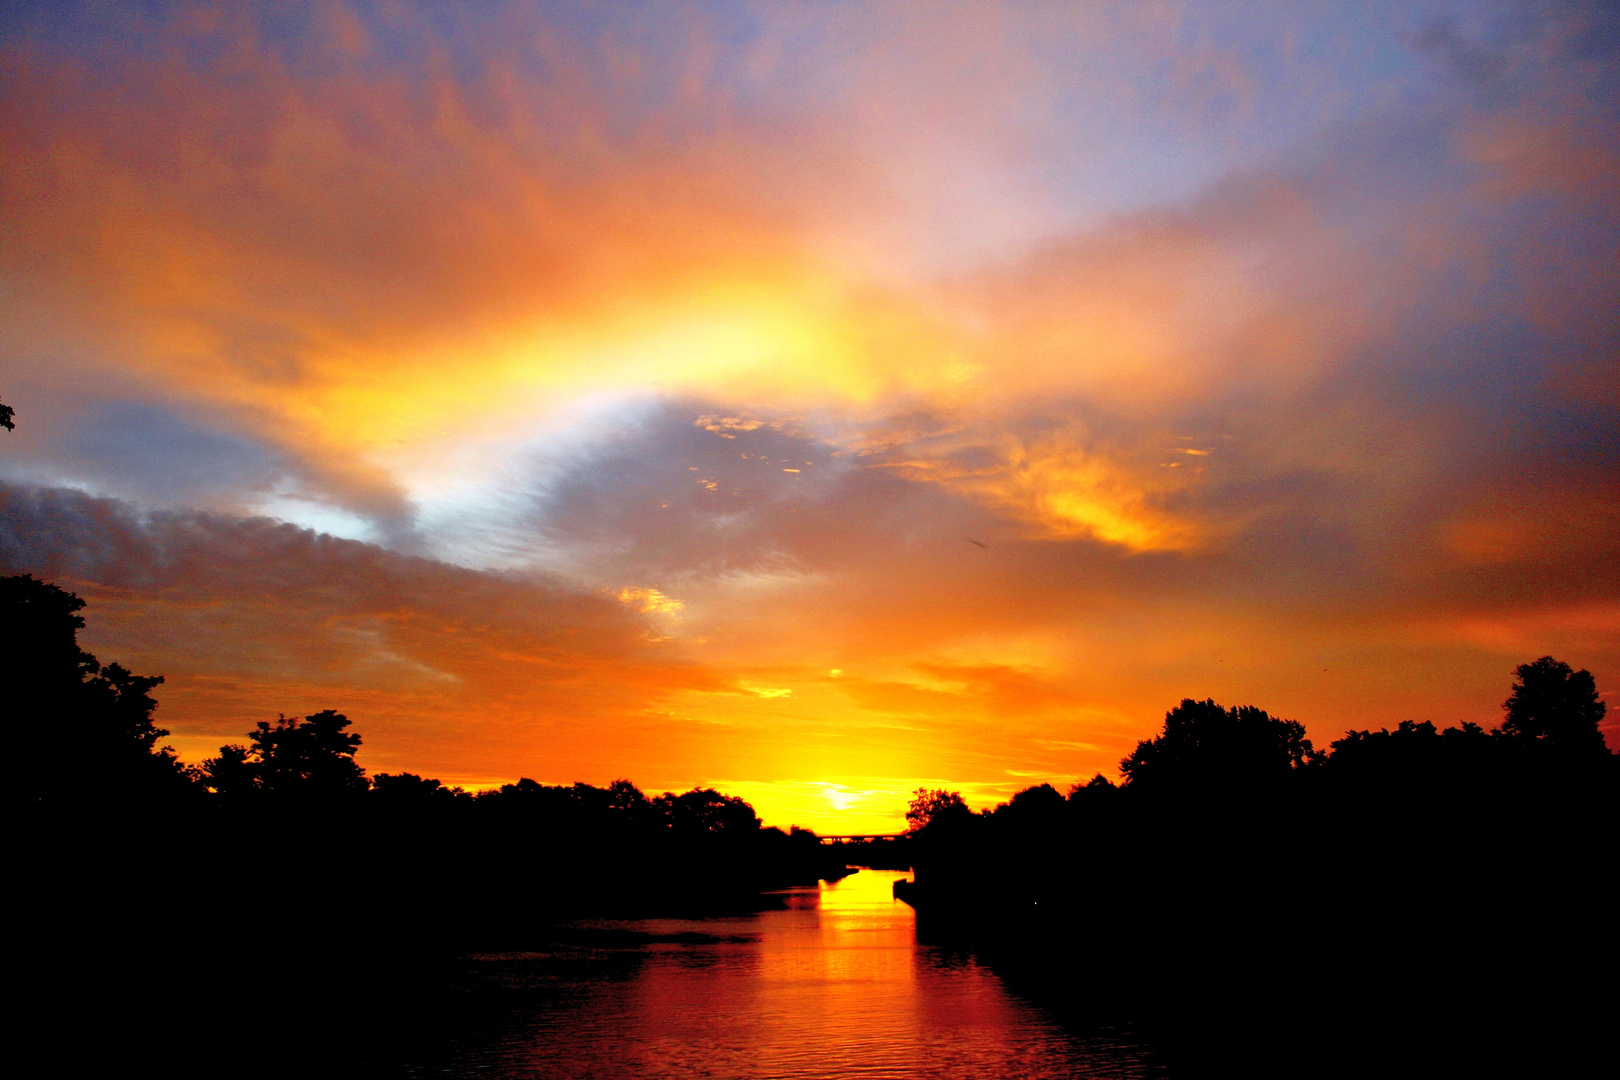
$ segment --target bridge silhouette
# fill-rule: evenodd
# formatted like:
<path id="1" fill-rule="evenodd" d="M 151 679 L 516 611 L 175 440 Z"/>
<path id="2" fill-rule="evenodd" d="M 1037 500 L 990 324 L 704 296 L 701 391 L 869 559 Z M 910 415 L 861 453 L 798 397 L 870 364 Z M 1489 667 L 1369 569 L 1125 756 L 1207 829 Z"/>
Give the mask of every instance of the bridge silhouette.
<path id="1" fill-rule="evenodd" d="M 822 844 L 842 844 L 846 843 L 892 839 L 897 839 L 908 835 L 903 833 L 869 834 L 854 834 L 824 835 L 817 837 Z"/>

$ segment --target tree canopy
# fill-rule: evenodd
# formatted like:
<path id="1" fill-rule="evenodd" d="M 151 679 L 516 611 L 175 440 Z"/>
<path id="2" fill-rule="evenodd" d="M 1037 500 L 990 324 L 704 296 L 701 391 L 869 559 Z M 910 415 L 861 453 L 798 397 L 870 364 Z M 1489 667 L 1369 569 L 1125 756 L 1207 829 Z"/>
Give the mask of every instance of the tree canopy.
<path id="1" fill-rule="evenodd" d="M 191 775 L 171 750 L 158 744 L 170 732 L 156 726 L 152 716 L 158 704 L 150 692 L 164 680 L 159 676 L 138 676 L 116 663 L 103 666 L 77 643 L 85 601 L 74 593 L 27 575 L 0 577 L 0 688 L 9 721 L 6 741 L 8 800 L 29 803 L 44 801 L 76 802 L 175 795 L 191 787 Z"/>
<path id="2" fill-rule="evenodd" d="M 29 711 L 54 707 L 74 688 L 101 668 L 94 656 L 78 647 L 76 635 L 86 625 L 80 614 L 86 602 L 75 594 L 26 574 L 0 578 L 0 673 L 13 708 Z"/>
<path id="3" fill-rule="evenodd" d="M 905 815 L 909 832 L 920 832 L 930 826 L 968 817 L 971 813 L 962 795 L 958 792 L 941 789 L 932 790 L 919 787 L 914 793 Z"/>
<path id="4" fill-rule="evenodd" d="M 695 789 L 679 795 L 667 793 L 652 801 L 676 834 L 738 835 L 757 831 L 761 824 L 752 807 L 742 799 L 723 795 L 713 789 Z"/>
<path id="5" fill-rule="evenodd" d="M 1592 674 L 1586 670 L 1575 671 L 1566 663 L 1544 655 L 1538 660 L 1518 666 L 1510 695 L 1503 705 L 1505 717 L 1500 729 L 1503 736 L 1516 741 L 1541 744 L 1555 751 L 1582 756 L 1605 755 L 1607 751 L 1599 726 L 1606 713 L 1606 704 L 1600 700 Z"/>
<path id="6" fill-rule="evenodd" d="M 1314 750 L 1300 722 L 1274 718 L 1263 710 L 1252 706 L 1224 708 L 1210 699 L 1202 702 L 1186 698 L 1166 714 L 1163 731 L 1153 739 L 1141 741 L 1119 766 L 1129 785 L 1139 787 L 1182 786 L 1204 788 L 1215 785 L 1275 782 L 1308 762 Z"/>
<path id="7" fill-rule="evenodd" d="M 249 735 L 250 746 L 223 746 L 219 756 L 206 762 L 203 770 L 209 786 L 223 795 L 239 795 L 251 792 L 319 797 L 334 797 L 367 791 L 369 783 L 354 757 L 362 742 L 360 734 L 347 732 L 350 720 L 333 710 L 325 710 L 299 719 L 280 716 L 274 725 L 261 721 Z"/>

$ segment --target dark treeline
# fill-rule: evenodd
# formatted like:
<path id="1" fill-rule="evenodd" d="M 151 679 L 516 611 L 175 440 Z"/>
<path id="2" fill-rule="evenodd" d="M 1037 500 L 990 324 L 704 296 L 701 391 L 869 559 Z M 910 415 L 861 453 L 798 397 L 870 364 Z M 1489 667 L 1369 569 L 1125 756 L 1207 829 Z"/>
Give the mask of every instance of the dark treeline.
<path id="1" fill-rule="evenodd" d="M 16 823 L 53 843 L 68 834 L 118 843 L 140 828 L 147 843 L 188 841 L 189 887 L 226 887 L 239 877 L 252 887 L 366 888 L 408 912 L 417 933 L 452 934 L 468 942 L 503 941 L 561 915 L 693 910 L 755 902 L 759 891 L 843 874 L 842 856 L 808 831 L 765 828 L 747 802 L 706 788 L 649 797 L 627 779 L 603 787 L 543 785 L 527 778 L 476 795 L 409 773 L 368 776 L 355 759 L 363 738 L 335 711 L 258 723 L 245 744 L 227 745 L 199 768 L 185 766 L 159 741 L 169 733 L 154 724 L 156 677 L 134 675 L 116 663 L 104 666 L 77 645 L 83 600 L 55 586 L 24 575 L 0 578 L 0 671 L 15 760 L 9 763 L 7 796 Z M 430 924 L 414 923 L 416 907 L 440 916 Z M 213 851 L 233 853 L 206 867 Z"/>
<path id="2" fill-rule="evenodd" d="M 44 1028 L 92 1015 L 136 1040 L 156 1005 L 189 1013 L 222 1038 L 252 1016 L 302 1001 L 303 1019 L 276 1042 L 284 1049 L 341 1043 L 360 1001 L 386 1000 L 462 951 L 527 949 L 554 939 L 559 923 L 582 916 L 711 915 L 759 908 L 772 902 L 766 891 L 844 874 L 845 854 L 806 831 L 765 828 L 747 802 L 705 788 L 650 797 L 630 782 L 549 786 L 527 778 L 476 795 L 409 773 L 367 776 L 355 758 L 362 738 L 337 711 L 259 723 L 242 744 L 226 746 L 200 767 L 186 766 L 160 741 L 168 734 L 153 721 L 160 678 L 136 675 L 117 664 L 102 665 L 77 644 L 83 600 L 57 587 L 25 575 L 0 578 L 0 702 L 7 730 L 4 792 L 11 875 L 21 902 L 18 970 L 38 988 L 30 1004 Z M 253 1062 L 233 1058 L 226 1074 L 254 1072 Z"/>
<path id="3" fill-rule="evenodd" d="M 245 744 L 227 745 L 199 768 L 186 767 L 159 741 L 168 734 L 152 719 L 160 677 L 136 676 L 117 664 L 104 666 L 77 645 L 83 601 L 65 590 L 25 575 L 0 578 L 0 614 L 5 634 L 0 666 L 12 739 L 6 796 L 16 818 L 36 834 L 55 836 L 54 828 L 120 839 L 140 821 L 165 830 L 218 830 L 218 846 L 252 854 L 236 861 L 254 878 L 273 865 L 277 880 L 293 881 L 312 873 L 321 889 L 333 885 L 325 854 L 352 866 L 340 876 L 374 879 L 401 904 L 415 899 L 443 913 L 460 896 L 454 932 L 471 939 L 520 933 L 523 923 L 565 914 L 647 912 L 751 901 L 762 888 L 808 883 L 845 872 L 839 854 L 808 831 L 765 828 L 747 802 L 706 788 L 649 797 L 627 779 L 603 787 L 543 785 L 527 778 L 476 795 L 409 773 L 367 776 L 355 757 L 363 740 L 336 711 L 258 723 Z M 231 866 L 211 867 L 210 880 L 228 878 Z"/>
<path id="4" fill-rule="evenodd" d="M 1253 709 L 1185 699 L 1166 715 L 1164 729 L 1121 762 L 1121 785 L 1100 776 L 1062 793 L 1048 785 L 1028 789 L 992 811 L 972 814 L 956 793 L 919 791 L 908 816 L 915 830 L 915 883 L 896 890 L 918 909 L 920 934 L 971 947 L 1036 999 L 1086 1015 L 1121 1007 L 1175 1035 L 1186 1065 L 1221 1061 L 1305 1076 L 1367 1068 L 1455 1075 L 1498 1055 L 1530 1053 L 1533 1074 L 1554 1075 L 1573 1056 L 1609 1044 L 1614 1004 L 1613 871 L 1620 758 L 1608 752 L 1597 726 L 1606 712 L 1590 674 L 1546 657 L 1519 667 L 1498 730 L 1405 722 L 1396 729 L 1352 731 L 1324 752 L 1314 749 L 1300 724 Z"/>
<path id="5" fill-rule="evenodd" d="M 14 971 L 33 991 L 17 1022 L 50 1043 L 94 1026 L 114 1059 L 162 1059 L 169 1072 L 211 1071 L 210 1053 L 230 1055 L 224 1075 L 286 1070 L 314 1048 L 407 1039 L 412 1017 L 454 1001 L 420 994 L 459 953 L 541 947 L 575 916 L 720 913 L 758 907 L 761 890 L 842 874 L 845 864 L 916 866 L 915 884 L 904 890 L 925 940 L 974 950 L 1021 992 L 1087 1022 L 1115 1018 L 1152 1027 L 1190 1068 L 1209 1062 L 1306 1076 L 1402 1062 L 1444 1073 L 1533 1045 L 1545 1066 L 1605 1038 L 1613 1019 L 1612 862 L 1620 770 L 1597 730 L 1605 711 L 1591 676 L 1548 657 L 1519 667 L 1497 730 L 1406 723 L 1393 731 L 1355 731 L 1318 752 L 1297 722 L 1187 699 L 1121 765 L 1121 785 L 1099 776 L 1064 793 L 1042 784 L 983 814 L 949 791 L 918 792 L 906 840 L 827 847 L 809 832 L 765 829 L 747 803 L 707 789 L 650 797 L 631 784 L 548 786 L 526 779 L 475 795 L 411 774 L 365 775 L 355 758 L 362 739 L 336 711 L 264 723 L 196 769 L 178 762 L 153 719 L 160 679 L 101 664 L 77 645 L 82 600 L 24 575 L 0 579 L 0 704 L 7 722 L 8 865 L 22 904 Z M 153 1030 L 185 1025 L 197 1047 L 182 1067 L 151 1044 Z M 269 1028 L 253 1058 L 238 1040 Z"/>

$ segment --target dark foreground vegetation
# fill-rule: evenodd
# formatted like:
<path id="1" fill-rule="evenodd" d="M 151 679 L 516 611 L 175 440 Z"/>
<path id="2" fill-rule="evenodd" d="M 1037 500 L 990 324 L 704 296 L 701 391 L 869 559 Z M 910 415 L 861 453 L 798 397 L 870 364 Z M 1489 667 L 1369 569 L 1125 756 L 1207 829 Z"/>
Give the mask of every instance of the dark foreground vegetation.
<path id="1" fill-rule="evenodd" d="M 66 1053 L 138 1056 L 157 1026 L 185 1023 L 193 1040 L 233 1040 L 255 1023 L 280 1033 L 253 1043 L 268 1070 L 279 1052 L 358 1039 L 357 1002 L 393 1000 L 459 952 L 519 950 L 554 940 L 560 923 L 583 916 L 709 915 L 767 907 L 770 890 L 846 874 L 844 853 L 805 831 L 764 828 L 747 802 L 706 789 L 650 797 L 632 784 L 549 786 L 526 779 L 475 795 L 408 773 L 367 777 L 354 758 L 362 739 L 336 711 L 258 724 L 244 744 L 227 746 L 200 768 L 185 767 L 161 742 L 152 693 L 162 680 L 101 663 L 78 647 L 81 599 L 28 575 L 0 578 L 0 693 L 7 725 L 7 863 L 21 909 L 14 975 L 32 988 L 24 1030 L 51 1031 Z M 222 1076 L 256 1071 L 235 1050 Z"/>
<path id="2" fill-rule="evenodd" d="M 354 758 L 361 739 L 335 711 L 263 724 L 196 770 L 177 761 L 152 720 L 158 679 L 100 663 L 78 647 L 79 599 L 27 576 L 0 579 L 0 703 L 7 722 L 6 861 L 17 911 L 9 974 L 24 999 L 10 1014 L 19 1057 L 67 1074 L 149 1063 L 172 1075 L 357 1075 L 409 1037 L 416 1018 L 475 1007 L 444 991 L 459 954 L 522 951 L 566 937 L 584 950 L 632 931 L 570 922 L 581 916 L 697 915 L 758 909 L 762 891 L 843 873 L 844 864 L 916 866 L 916 882 L 901 893 L 918 910 L 920 936 L 988 960 L 1016 991 L 1083 1024 L 1123 1022 L 1144 1030 L 1189 1073 L 1326 1074 L 1494 1071 L 1508 1061 L 1527 1075 L 1589 1074 L 1580 1057 L 1612 1062 L 1616 972 L 1613 872 L 1620 772 L 1597 730 L 1605 711 L 1591 676 L 1547 657 L 1520 667 L 1497 731 L 1404 723 L 1397 731 L 1355 731 L 1318 753 L 1297 724 L 1255 710 L 1184 700 L 1122 764 L 1122 785 L 1098 777 L 1065 793 L 1043 784 L 984 814 L 950 792 L 918 792 L 907 839 L 828 847 L 808 832 L 764 829 L 748 804 L 707 789 L 649 797 L 631 784 L 547 786 L 526 779 L 475 796 L 411 774 L 366 776 Z"/>
<path id="3" fill-rule="evenodd" d="M 1044 784 L 987 813 L 971 813 L 955 793 L 920 791 L 913 803 L 915 882 L 896 890 L 919 911 L 919 934 L 986 956 L 1016 989 L 1076 1017 L 1122 1016 L 1156 1030 L 1184 1066 L 1308 1076 L 1354 1072 L 1454 1075 L 1512 1067 L 1530 1075 L 1580 1075 L 1616 1058 L 1615 831 L 1620 800 L 1620 759 L 1608 751 L 1597 727 L 1605 712 L 1591 675 L 1546 657 L 1519 667 L 1498 730 L 1404 723 L 1395 731 L 1355 731 L 1317 753 L 1299 725 L 1253 708 L 1186 700 L 1167 714 L 1164 729 L 1121 762 L 1124 784 L 1098 777 L 1063 794 Z"/>

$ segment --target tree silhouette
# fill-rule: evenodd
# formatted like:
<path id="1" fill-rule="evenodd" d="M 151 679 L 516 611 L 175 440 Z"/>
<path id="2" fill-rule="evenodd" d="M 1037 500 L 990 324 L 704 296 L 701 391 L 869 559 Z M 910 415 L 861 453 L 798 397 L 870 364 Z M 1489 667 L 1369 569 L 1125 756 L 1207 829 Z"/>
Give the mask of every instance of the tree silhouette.
<path id="1" fill-rule="evenodd" d="M 13 709 L 30 711 L 68 696 L 71 690 L 100 669 L 96 657 L 78 647 L 75 634 L 85 626 L 83 617 L 77 614 L 86 604 L 75 594 L 25 574 L 0 578 L 0 674 Z"/>
<path id="2" fill-rule="evenodd" d="M 15 431 L 14 418 L 14 409 L 0 401 L 0 427 L 4 427 L 8 431 Z"/>
<path id="3" fill-rule="evenodd" d="M 1143 740 L 1119 766 L 1130 787 L 1193 788 L 1277 782 L 1311 759 L 1313 748 L 1300 722 L 1272 718 L 1263 710 L 1248 705 L 1226 709 L 1211 700 L 1186 699 L 1166 714 L 1163 732 L 1152 740 Z"/>
<path id="4" fill-rule="evenodd" d="M 470 800 L 471 796 L 459 787 L 445 786 L 440 780 L 409 773 L 392 774 L 381 773 L 372 778 L 372 790 L 376 798 L 387 806 L 405 809 L 437 809 L 460 800 Z"/>
<path id="5" fill-rule="evenodd" d="M 193 783 L 194 772 L 180 763 L 172 749 L 156 745 L 170 732 L 155 725 L 152 715 L 158 704 L 149 692 L 164 681 L 161 676 L 138 676 L 114 662 L 83 684 L 86 701 L 80 738 L 79 768 L 96 778 L 105 790 L 179 790 Z"/>
<path id="6" fill-rule="evenodd" d="M 960 793 L 941 789 L 931 790 L 919 787 L 914 793 L 905 815 L 910 833 L 920 832 L 934 824 L 956 821 L 966 818 L 972 813 Z"/>
<path id="7" fill-rule="evenodd" d="M 712 789 L 694 789 L 679 795 L 665 794 L 653 801 L 664 815 L 669 827 L 679 834 L 691 835 L 702 834 L 734 836 L 758 832 L 761 823 L 751 806 L 740 798 L 725 796 Z M 628 794 L 620 790 L 620 798 Z"/>
<path id="8" fill-rule="evenodd" d="M 363 769 L 353 760 L 362 740 L 359 734 L 345 732 L 350 720 L 331 709 L 301 719 L 279 716 L 274 725 L 261 721 L 249 735 L 250 746 L 233 745 L 222 747 L 218 757 L 206 761 L 203 770 L 208 786 L 227 796 L 256 792 L 274 795 L 328 798 L 363 792 L 369 787 Z"/>
<path id="9" fill-rule="evenodd" d="M 258 764 L 250 758 L 248 748 L 238 744 L 221 746 L 219 755 L 204 762 L 202 772 L 206 786 L 216 793 L 229 798 L 239 797 L 258 789 Z"/>
<path id="10" fill-rule="evenodd" d="M 622 778 L 612 781 L 607 789 L 608 805 L 613 811 L 632 820 L 644 820 L 650 810 L 650 802 L 644 793 L 630 780 Z"/>
<path id="11" fill-rule="evenodd" d="M 1009 802 L 997 808 L 996 812 L 999 816 L 1034 821 L 1061 813 L 1066 805 L 1065 796 L 1049 784 L 1045 783 L 1017 792 Z"/>
<path id="12" fill-rule="evenodd" d="M 1068 794 L 1069 799 L 1073 800 L 1079 797 L 1084 797 L 1082 793 L 1096 793 L 1116 790 L 1116 786 L 1099 771 L 1088 781 L 1082 783 L 1078 781 L 1070 787 Z"/>
<path id="13" fill-rule="evenodd" d="M 79 596 L 26 574 L 0 578 L 0 692 L 10 724 L 6 744 L 10 800 L 33 802 L 57 793 L 64 799 L 80 801 L 175 794 L 191 786 L 191 775 L 169 748 L 157 745 L 169 732 L 155 725 L 152 715 L 158 703 L 149 692 L 163 681 L 160 676 L 137 676 L 116 663 L 103 668 L 94 656 L 79 647 L 75 635 L 84 626 L 83 601 Z"/>
<path id="14" fill-rule="evenodd" d="M 1503 737 L 1521 743 L 1541 744 L 1556 752 L 1578 756 L 1607 756 L 1608 752 L 1598 725 L 1606 714 L 1606 706 L 1599 698 L 1594 678 L 1588 670 L 1573 671 L 1569 665 L 1550 656 L 1518 666 L 1509 698 L 1504 702 L 1505 718 L 1500 730 Z"/>

